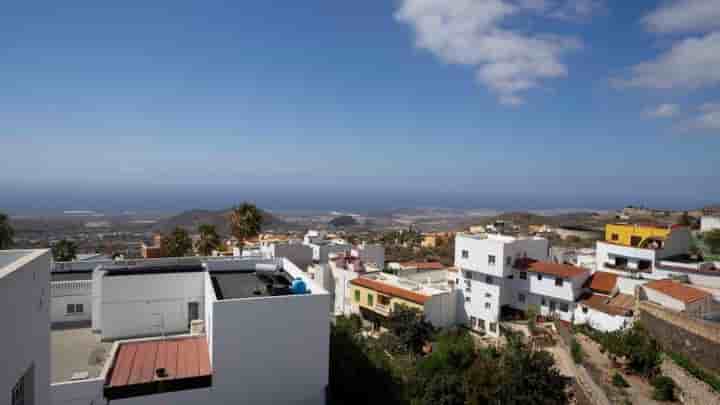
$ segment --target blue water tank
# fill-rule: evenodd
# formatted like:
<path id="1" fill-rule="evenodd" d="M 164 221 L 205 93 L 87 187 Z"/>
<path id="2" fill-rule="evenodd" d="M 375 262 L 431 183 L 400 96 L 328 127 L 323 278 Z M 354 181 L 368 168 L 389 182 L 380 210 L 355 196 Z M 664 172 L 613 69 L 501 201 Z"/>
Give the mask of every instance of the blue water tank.
<path id="1" fill-rule="evenodd" d="M 292 281 L 290 289 L 293 294 L 303 294 L 307 293 L 307 286 L 305 282 L 300 278 L 296 278 Z"/>

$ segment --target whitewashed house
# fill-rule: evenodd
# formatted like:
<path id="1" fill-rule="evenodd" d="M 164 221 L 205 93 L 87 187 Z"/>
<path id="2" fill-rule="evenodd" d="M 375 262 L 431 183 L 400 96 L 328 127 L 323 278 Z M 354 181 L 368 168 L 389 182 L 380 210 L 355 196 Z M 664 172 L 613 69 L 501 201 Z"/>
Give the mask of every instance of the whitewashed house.
<path id="1" fill-rule="evenodd" d="M 586 282 L 585 287 L 588 291 L 577 301 L 574 317 L 574 324 L 586 324 L 594 329 L 606 332 L 610 332 L 626 328 L 632 324 L 635 300 L 633 295 L 620 293 L 619 281 L 621 278 L 617 274 L 597 271 Z"/>
<path id="2" fill-rule="evenodd" d="M 666 279 L 652 281 L 643 285 L 641 289 L 641 299 L 649 301 L 675 311 L 682 312 L 698 317 L 702 317 L 712 311 L 713 295 L 709 292 L 674 280 Z"/>

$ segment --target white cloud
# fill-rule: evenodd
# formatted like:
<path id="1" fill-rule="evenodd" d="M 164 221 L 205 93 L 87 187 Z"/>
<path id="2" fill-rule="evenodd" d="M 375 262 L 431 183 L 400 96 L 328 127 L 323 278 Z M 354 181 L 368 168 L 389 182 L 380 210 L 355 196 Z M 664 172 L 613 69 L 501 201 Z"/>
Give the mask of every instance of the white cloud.
<path id="1" fill-rule="evenodd" d="M 412 26 L 415 32 L 415 46 L 427 50 L 446 63 L 473 66 L 476 70 L 476 79 L 498 95 L 502 103 L 512 105 L 521 104 L 524 100 L 521 94 L 526 90 L 540 86 L 542 80 L 567 76 L 567 68 L 560 59 L 564 53 L 581 47 L 580 41 L 574 38 L 551 35 L 530 34 L 506 28 L 507 19 L 527 10 L 540 11 L 546 2 L 530 1 L 512 2 L 505 0 L 474 1 L 470 0 L 403 0 L 395 16 L 397 20 Z"/>
<path id="2" fill-rule="evenodd" d="M 691 89 L 715 85 L 720 82 L 720 32 L 714 32 L 701 37 L 688 38 L 674 43 L 672 47 L 653 60 L 641 63 L 632 67 L 630 78 L 617 80 L 616 83 L 622 86 L 639 87 L 662 89 L 680 88 Z"/>
<path id="3" fill-rule="evenodd" d="M 699 107 L 701 114 L 695 119 L 694 127 L 698 129 L 713 130 L 720 131 L 720 103 L 706 103 Z"/>
<path id="4" fill-rule="evenodd" d="M 604 3 L 599 0 L 569 0 L 558 5 L 548 14 L 550 17 L 567 20 L 581 20 L 589 17 L 604 8 Z"/>
<path id="5" fill-rule="evenodd" d="M 664 6 L 657 9 L 643 18 L 642 22 L 649 31 L 661 33 L 678 32 L 702 32 L 718 28 L 720 28 L 720 0 L 681 0 L 668 3 Z"/>
<path id="6" fill-rule="evenodd" d="M 679 106 L 676 104 L 661 104 L 653 108 L 650 108 L 645 111 L 645 115 L 649 117 L 658 118 L 667 118 L 675 116 L 679 111 Z"/>

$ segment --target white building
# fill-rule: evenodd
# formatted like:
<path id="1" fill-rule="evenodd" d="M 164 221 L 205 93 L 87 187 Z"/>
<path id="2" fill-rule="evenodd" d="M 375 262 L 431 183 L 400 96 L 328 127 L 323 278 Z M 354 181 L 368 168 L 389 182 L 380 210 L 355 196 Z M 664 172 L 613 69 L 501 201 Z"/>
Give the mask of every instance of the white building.
<path id="1" fill-rule="evenodd" d="M 43 405 L 49 403 L 49 348 L 50 344 L 49 323 L 49 281 L 50 255 L 48 250 L 2 250 L 0 254 L 0 303 L 4 309 L 4 325 L 0 339 L 0 358 L 2 362 L 0 369 L 0 390 L 3 404 Z"/>
<path id="2" fill-rule="evenodd" d="M 359 258 L 362 262 L 377 268 L 382 269 L 384 268 L 385 258 L 385 249 L 383 245 L 379 244 L 370 244 L 363 242 L 364 243 L 352 247 L 351 251 L 351 255 Z"/>
<path id="3" fill-rule="evenodd" d="M 50 400 L 42 403 L 79 405 L 104 403 L 151 404 L 229 403 L 241 398 L 248 403 L 269 404 L 324 404 L 328 377 L 329 347 L 328 293 L 286 258 L 198 258 L 188 257 L 115 262 L 101 265 L 92 272 L 90 322 L 64 325 L 51 331 Z M 74 282 L 78 280 L 58 280 L 54 283 Z"/>
<path id="4" fill-rule="evenodd" d="M 643 285 L 641 289 L 640 298 L 657 304 L 672 310 L 689 314 L 698 317 L 702 317 L 712 311 L 713 298 L 711 293 L 679 282 L 668 279 L 652 281 Z"/>
<path id="5" fill-rule="evenodd" d="M 632 324 L 635 299 L 633 295 L 620 293 L 619 280 L 623 280 L 617 274 L 597 271 L 587 281 L 585 286 L 589 291 L 581 297 L 576 306 L 574 317 L 574 324 L 586 324 L 595 329 L 606 332 L 610 332 L 626 328 Z"/>
<path id="6" fill-rule="evenodd" d="M 495 234 L 478 234 L 474 235 L 458 234 L 455 240 L 455 265 L 458 269 L 457 288 L 461 291 L 459 295 L 460 303 L 457 311 L 458 321 L 478 330 L 497 336 L 499 332 L 498 325 L 502 307 L 511 305 L 522 298 L 517 295 L 521 291 L 516 288 L 514 279 L 516 271 L 513 266 L 518 259 L 527 258 L 546 260 L 549 255 L 549 243 L 546 239 L 534 237 L 520 238 Z M 529 281 L 518 279 L 519 287 L 523 292 L 528 290 L 523 288 Z M 530 299 L 526 294 L 525 299 Z"/>
<path id="7" fill-rule="evenodd" d="M 92 300 L 92 271 L 77 271 L 51 272 L 51 278 L 50 289 L 51 295 L 50 312 L 51 324 L 58 326 L 69 323 L 88 322 L 91 320 Z"/>
<path id="8" fill-rule="evenodd" d="M 720 216 L 702 216 L 700 223 L 700 231 L 705 232 L 717 229 L 720 229 Z"/>
<path id="9" fill-rule="evenodd" d="M 260 249 L 261 256 L 265 258 L 286 258 L 300 268 L 304 270 L 313 263 L 313 255 L 314 253 L 312 248 L 297 241 L 290 241 L 280 243 L 276 242 L 268 243 L 262 242 Z"/>

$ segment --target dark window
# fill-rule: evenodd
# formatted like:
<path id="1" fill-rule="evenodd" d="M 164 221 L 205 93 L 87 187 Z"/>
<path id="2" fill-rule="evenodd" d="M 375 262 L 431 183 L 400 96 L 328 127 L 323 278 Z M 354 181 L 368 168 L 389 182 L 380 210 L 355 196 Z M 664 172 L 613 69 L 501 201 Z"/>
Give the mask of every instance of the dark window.
<path id="1" fill-rule="evenodd" d="M 355 301 L 359 303 L 360 301 L 361 294 L 359 290 L 355 290 Z"/>
<path id="2" fill-rule="evenodd" d="M 368 306 L 373 306 L 374 296 L 372 294 L 368 294 L 367 297 Z"/>
<path id="3" fill-rule="evenodd" d="M 640 236 L 631 236 L 630 243 L 631 246 L 638 246 L 640 243 L 642 239 Z"/>
<path id="4" fill-rule="evenodd" d="M 491 304 L 489 303 L 485 303 L 485 309 L 489 309 L 488 310 L 491 308 Z"/>
<path id="5" fill-rule="evenodd" d="M 512 260 L 511 256 L 507 256 L 506 259 L 506 263 L 507 265 L 511 265 Z"/>
<path id="6" fill-rule="evenodd" d="M 508 275 L 508 279 L 514 279 L 514 273 L 513 275 L 512 273 Z"/>
<path id="7" fill-rule="evenodd" d="M 522 280 L 527 280 L 527 272 L 520 272 L 520 274 L 519 278 Z"/>
<path id="8" fill-rule="evenodd" d="M 465 259 L 469 258 L 469 254 L 468 250 L 462 250 L 461 253 L 461 257 Z"/>
<path id="9" fill-rule="evenodd" d="M 465 298 L 465 302 L 471 302 L 471 298 L 470 296 L 466 296 Z"/>
<path id="10" fill-rule="evenodd" d="M 561 287 L 563 286 L 563 279 L 561 278 L 556 278 L 555 281 L 555 285 Z"/>
<path id="11" fill-rule="evenodd" d="M 490 276 L 486 276 L 485 282 L 488 284 L 492 284 L 493 282 L 493 278 Z"/>
<path id="12" fill-rule="evenodd" d="M 542 280 L 543 277 L 541 276 L 543 275 L 538 273 L 537 275 L 537 279 L 540 280 Z"/>
<path id="13" fill-rule="evenodd" d="M 497 330 L 497 323 L 493 322 L 491 322 L 489 328 L 491 332 L 496 332 Z"/>
<path id="14" fill-rule="evenodd" d="M 525 295 L 521 293 L 519 293 L 518 296 L 518 300 L 520 303 L 524 303 L 525 301 Z"/>
<path id="15" fill-rule="evenodd" d="M 611 240 L 613 241 L 617 241 L 619 239 L 619 235 L 615 233 L 611 234 Z"/>
<path id="16" fill-rule="evenodd" d="M 75 313 L 75 305 L 73 304 L 67 304 L 66 309 L 66 314 L 71 314 Z"/>
<path id="17" fill-rule="evenodd" d="M 569 308 L 568 304 L 564 303 L 561 303 L 560 306 L 560 311 L 563 312 L 568 312 L 569 310 Z"/>
<path id="18" fill-rule="evenodd" d="M 587 312 L 588 314 L 588 308 L 586 307 L 582 307 L 582 312 L 586 314 Z"/>
<path id="19" fill-rule="evenodd" d="M 542 306 L 546 306 L 546 299 L 543 297 L 541 300 L 541 304 Z"/>
<path id="20" fill-rule="evenodd" d="M 488 264 L 491 265 L 495 265 L 496 261 L 496 257 L 493 255 L 488 255 Z"/>
<path id="21" fill-rule="evenodd" d="M 647 270 L 651 268 L 651 262 L 646 260 L 640 260 L 638 263 L 638 269 L 641 270 Z"/>

